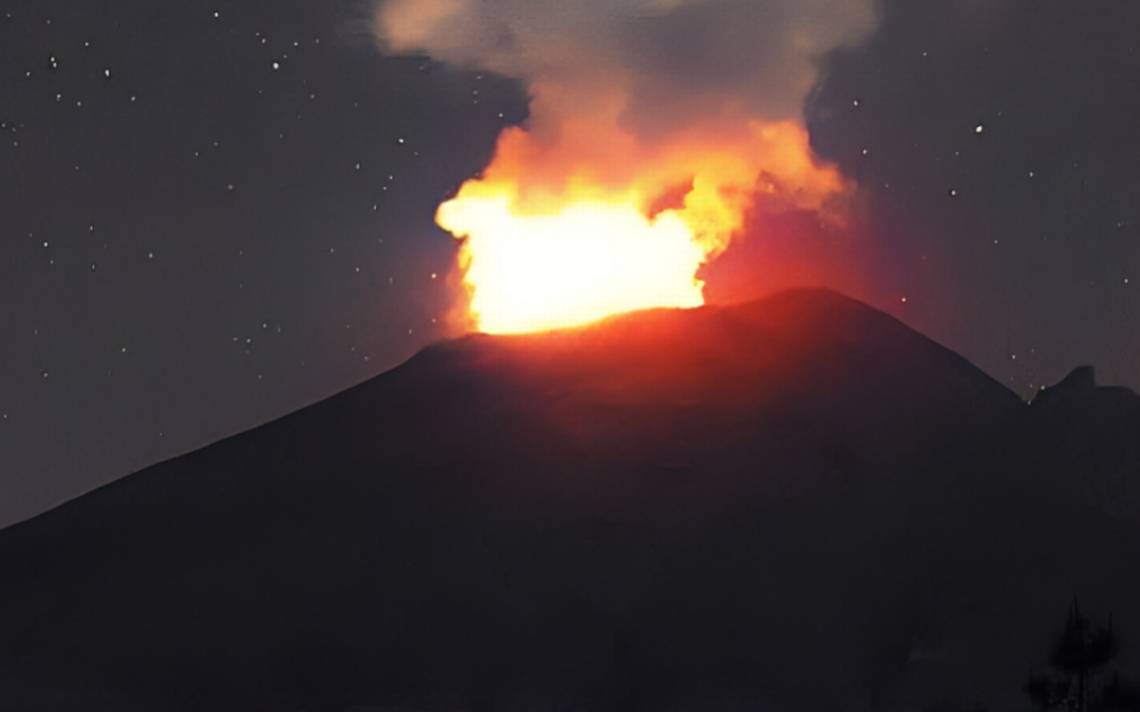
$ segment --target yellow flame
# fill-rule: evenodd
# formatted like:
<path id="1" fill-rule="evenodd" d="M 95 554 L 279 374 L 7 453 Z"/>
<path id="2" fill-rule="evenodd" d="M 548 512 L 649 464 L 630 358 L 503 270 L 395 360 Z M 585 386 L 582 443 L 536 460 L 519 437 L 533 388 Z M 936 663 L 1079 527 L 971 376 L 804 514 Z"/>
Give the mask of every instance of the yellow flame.
<path id="1" fill-rule="evenodd" d="M 652 307 L 692 307 L 702 305 L 701 283 L 694 275 L 706 256 L 695 240 L 691 228 L 672 210 L 648 219 L 634 203 L 574 202 L 549 215 L 515 215 L 506 197 L 456 199 L 441 206 L 438 217 L 440 225 L 456 234 L 469 236 L 462 247 L 467 268 L 465 278 L 472 289 L 470 308 L 481 330 L 494 333 L 517 333 L 580 325 L 616 313 Z"/>
<path id="2" fill-rule="evenodd" d="M 510 129 L 501 136 L 494 159 L 482 178 L 466 182 L 455 197 L 439 206 L 437 222 L 462 241 L 459 264 L 469 293 L 468 315 L 479 330 L 494 333 L 531 332 L 586 324 L 612 314 L 653 307 L 694 307 L 703 304 L 702 283 L 696 276 L 702 265 L 722 252 L 743 224 L 745 214 L 758 193 L 777 194 L 796 206 L 818 208 L 827 197 L 844 189 L 844 181 L 833 168 L 815 163 L 804 131 L 797 123 L 749 124 L 745 133 L 678 137 L 649 151 L 615 127 L 593 117 L 563 124 L 555 141 L 540 141 L 522 129 Z"/>

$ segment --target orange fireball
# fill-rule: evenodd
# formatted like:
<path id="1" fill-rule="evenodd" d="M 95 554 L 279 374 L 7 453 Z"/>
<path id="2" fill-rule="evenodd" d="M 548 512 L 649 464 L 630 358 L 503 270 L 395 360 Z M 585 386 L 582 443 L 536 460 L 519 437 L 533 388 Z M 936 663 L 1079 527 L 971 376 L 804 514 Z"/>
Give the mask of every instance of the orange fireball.
<path id="1" fill-rule="evenodd" d="M 617 122 L 591 116 L 564 121 L 554 138 L 541 140 L 521 128 L 509 129 L 500 138 L 495 157 L 481 178 L 466 182 L 455 197 L 441 205 L 436 216 L 440 226 L 462 240 L 460 266 L 469 297 L 468 316 L 478 330 L 494 333 L 523 333 L 582 325 L 616 313 L 655 307 L 695 307 L 704 303 L 698 269 L 725 249 L 759 192 L 777 195 L 797 207 L 817 208 L 846 187 L 837 170 L 814 161 L 805 132 L 797 123 L 747 124 L 745 131 L 678 135 L 647 148 L 618 128 Z"/>

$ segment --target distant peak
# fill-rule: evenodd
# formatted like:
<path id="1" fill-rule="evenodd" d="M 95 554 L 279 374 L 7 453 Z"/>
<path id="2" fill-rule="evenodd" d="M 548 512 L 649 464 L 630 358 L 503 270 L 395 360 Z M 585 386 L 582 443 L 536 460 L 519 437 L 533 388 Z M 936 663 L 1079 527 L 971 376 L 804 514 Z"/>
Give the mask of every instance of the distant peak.
<path id="1" fill-rule="evenodd" d="M 1044 405 L 1061 398 L 1066 398 L 1095 391 L 1097 387 L 1094 367 L 1089 365 L 1082 365 L 1074 369 L 1063 379 L 1055 385 L 1043 389 L 1032 401 L 1034 405 Z"/>
<path id="2" fill-rule="evenodd" d="M 1083 391 L 1096 388 L 1095 371 L 1094 367 L 1090 365 L 1082 365 L 1072 370 L 1063 380 L 1053 387 L 1059 391 Z"/>

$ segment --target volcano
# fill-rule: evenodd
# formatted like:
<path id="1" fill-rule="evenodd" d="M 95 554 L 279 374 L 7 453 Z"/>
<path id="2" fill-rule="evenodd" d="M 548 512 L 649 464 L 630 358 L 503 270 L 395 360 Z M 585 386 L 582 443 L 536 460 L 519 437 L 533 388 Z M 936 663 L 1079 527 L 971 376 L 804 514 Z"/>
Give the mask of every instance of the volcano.
<path id="1" fill-rule="evenodd" d="M 580 329 L 525 336 L 471 336 L 429 347 L 398 368 L 302 411 L 131 475 L 0 533 L 0 708 L 7 710 L 726 710 L 910 709 L 1016 705 L 1027 673 L 1046 662 L 1048 635 L 1075 594 L 1086 608 L 1114 612 L 1121 629 L 1140 637 L 1140 397 L 1123 389 L 1100 388 L 1085 368 L 1027 404 L 959 356 L 867 306 L 829 291 L 797 290 L 739 306 L 639 312 Z"/>

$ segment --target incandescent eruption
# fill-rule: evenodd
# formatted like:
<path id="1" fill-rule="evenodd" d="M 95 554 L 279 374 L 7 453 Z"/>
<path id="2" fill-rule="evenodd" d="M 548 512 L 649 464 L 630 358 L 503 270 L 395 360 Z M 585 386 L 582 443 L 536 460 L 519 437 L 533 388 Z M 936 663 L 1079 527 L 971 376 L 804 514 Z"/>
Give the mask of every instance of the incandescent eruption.
<path id="1" fill-rule="evenodd" d="M 493 71 L 525 80 L 532 97 L 529 123 L 503 131 L 490 165 L 438 208 L 437 223 L 462 241 L 459 256 L 470 324 L 483 332 L 516 333 L 579 325 L 616 313 L 650 307 L 692 307 L 704 303 L 699 269 L 726 249 L 759 194 L 792 208 L 827 211 L 849 187 L 837 170 L 814 159 L 800 116 L 802 101 L 815 79 L 815 61 L 825 51 L 861 39 L 873 26 L 872 0 L 589 0 L 580 3 L 546 0 L 390 0 L 379 5 L 375 26 L 383 47 L 390 52 L 421 53 L 460 67 Z"/>

